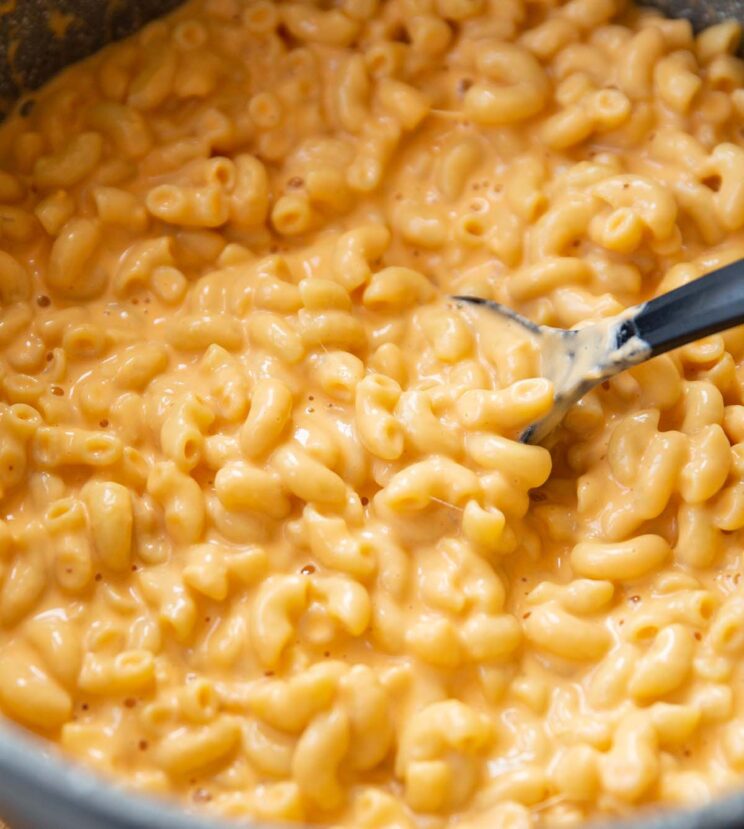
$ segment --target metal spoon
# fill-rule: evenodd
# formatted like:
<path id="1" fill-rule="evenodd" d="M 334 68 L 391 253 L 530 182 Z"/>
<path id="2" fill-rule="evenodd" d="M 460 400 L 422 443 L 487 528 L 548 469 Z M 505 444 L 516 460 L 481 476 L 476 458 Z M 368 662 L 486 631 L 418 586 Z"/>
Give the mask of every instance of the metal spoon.
<path id="1" fill-rule="evenodd" d="M 568 330 L 538 325 L 503 305 L 476 297 L 454 296 L 456 302 L 487 309 L 537 343 L 541 357 L 543 375 L 554 383 L 555 396 L 553 407 L 546 416 L 524 429 L 520 436 L 522 443 L 539 443 L 559 424 L 570 407 L 599 383 L 629 368 L 677 347 L 744 322 L 744 260 L 739 260 L 645 303 L 629 308 L 619 314 L 582 327 Z"/>

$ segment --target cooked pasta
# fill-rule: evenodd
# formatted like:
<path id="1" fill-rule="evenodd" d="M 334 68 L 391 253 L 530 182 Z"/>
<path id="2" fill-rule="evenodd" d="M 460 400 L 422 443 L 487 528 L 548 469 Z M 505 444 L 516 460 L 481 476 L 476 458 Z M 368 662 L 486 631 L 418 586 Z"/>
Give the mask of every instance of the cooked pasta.
<path id="1" fill-rule="evenodd" d="M 701 33 L 618 0 L 345 0 L 333 3 L 256 0 L 190 0 L 179 11 L 61 74 L 0 126 L 0 710 L 73 756 L 135 790 L 175 795 L 188 807 L 227 817 L 323 823 L 365 829 L 567 826 L 648 806 L 698 804 L 740 784 L 744 760 L 744 328 L 707 338 L 605 382 L 574 407 L 544 447 L 518 443 L 520 429 L 549 410 L 554 394 L 529 343 L 496 339 L 448 300 L 450 294 L 472 294 L 508 304 L 537 322 L 566 327 L 613 314 L 744 255 L 744 65 L 735 55 L 740 27 L 726 22 Z"/>

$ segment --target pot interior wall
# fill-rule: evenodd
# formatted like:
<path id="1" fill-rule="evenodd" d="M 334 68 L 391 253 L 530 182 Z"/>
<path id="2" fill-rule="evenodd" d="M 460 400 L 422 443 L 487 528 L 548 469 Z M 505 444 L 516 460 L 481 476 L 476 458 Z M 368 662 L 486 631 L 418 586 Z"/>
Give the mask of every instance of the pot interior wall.
<path id="1" fill-rule="evenodd" d="M 178 6 L 184 0 L 12 0 L 0 3 L 0 119 L 7 113 L 13 102 L 24 91 L 36 89 L 62 68 L 96 51 L 109 42 L 131 34 L 150 20 Z"/>

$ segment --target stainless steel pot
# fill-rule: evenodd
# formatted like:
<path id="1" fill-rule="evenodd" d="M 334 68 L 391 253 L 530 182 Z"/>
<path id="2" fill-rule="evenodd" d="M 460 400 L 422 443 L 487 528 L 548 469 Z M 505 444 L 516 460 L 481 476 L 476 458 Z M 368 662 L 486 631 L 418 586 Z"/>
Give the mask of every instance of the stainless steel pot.
<path id="1" fill-rule="evenodd" d="M 194 817 L 165 802 L 123 792 L 104 779 L 64 761 L 49 744 L 29 736 L 11 724 L 0 724 L 0 817 L 14 829 L 229 829 L 230 824 Z M 22 93 L 35 89 L 63 67 L 95 51 L 107 43 L 136 31 L 147 21 L 176 7 L 183 0 L 13 0 L 0 3 L 0 120 Z M 690 811 L 670 811 L 641 815 L 632 821 L 633 829 L 744 829 L 744 778 L 741 793 L 724 798 L 706 807 Z M 732 17 L 744 22 L 744 0 L 645 0 L 670 16 L 689 19 L 698 28 Z M 61 38 L 54 33 L 54 20 L 67 22 L 65 33 Z"/>

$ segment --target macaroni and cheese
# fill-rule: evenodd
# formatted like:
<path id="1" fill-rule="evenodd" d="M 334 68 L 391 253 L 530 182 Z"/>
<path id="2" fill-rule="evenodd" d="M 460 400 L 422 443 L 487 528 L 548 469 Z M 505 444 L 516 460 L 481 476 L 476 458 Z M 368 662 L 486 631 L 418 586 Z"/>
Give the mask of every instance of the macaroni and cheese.
<path id="1" fill-rule="evenodd" d="M 341 0 L 335 3 L 191 0 L 182 9 L 67 71 L 19 106 L 0 131 L 0 709 L 84 763 L 142 792 L 172 794 L 215 815 L 331 824 L 359 828 L 566 826 L 647 806 L 700 804 L 739 784 L 744 766 L 744 328 L 713 336 L 646 363 L 601 385 L 575 406 L 545 446 L 522 445 L 516 435 L 551 407 L 553 392 L 529 343 L 497 341 L 450 302 L 450 294 L 474 294 L 510 305 L 537 322 L 564 327 L 613 314 L 744 255 L 744 64 L 735 56 L 741 29 L 731 21 L 695 35 L 688 24 L 615 0 Z"/>

